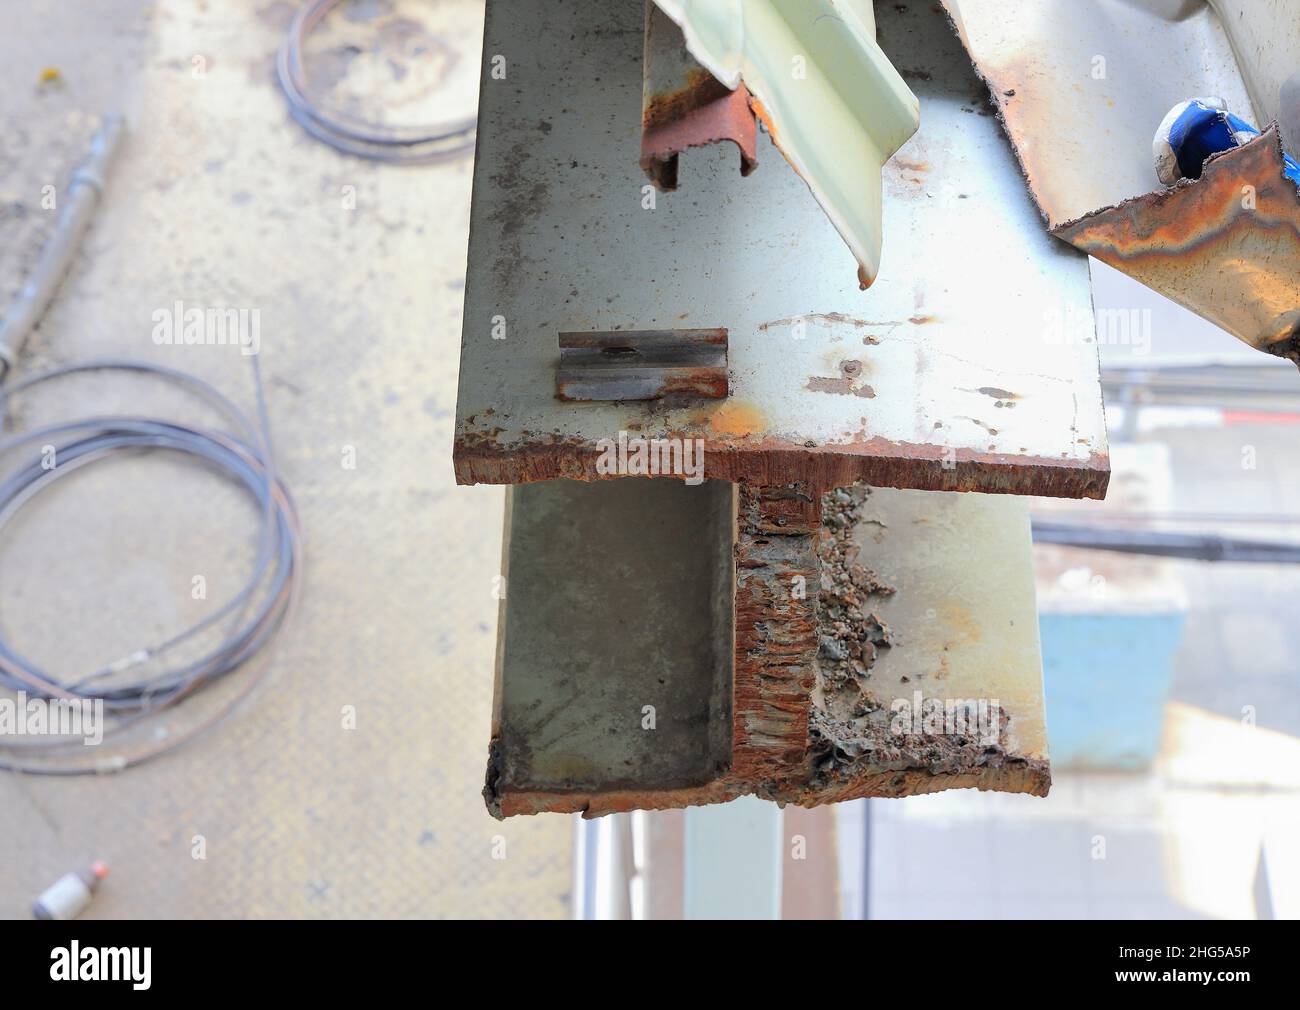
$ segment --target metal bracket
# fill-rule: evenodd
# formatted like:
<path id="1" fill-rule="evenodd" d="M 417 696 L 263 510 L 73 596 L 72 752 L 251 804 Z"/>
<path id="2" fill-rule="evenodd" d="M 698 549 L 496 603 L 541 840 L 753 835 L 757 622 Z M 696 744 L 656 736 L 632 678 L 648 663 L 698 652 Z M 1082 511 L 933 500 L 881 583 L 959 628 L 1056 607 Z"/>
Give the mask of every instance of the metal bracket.
<path id="1" fill-rule="evenodd" d="M 565 401 L 625 401 L 658 399 L 674 394 L 721 400 L 729 395 L 728 362 L 728 332 L 726 328 L 630 331 L 607 331 L 559 334 L 560 356 L 556 374 L 558 399 Z"/>

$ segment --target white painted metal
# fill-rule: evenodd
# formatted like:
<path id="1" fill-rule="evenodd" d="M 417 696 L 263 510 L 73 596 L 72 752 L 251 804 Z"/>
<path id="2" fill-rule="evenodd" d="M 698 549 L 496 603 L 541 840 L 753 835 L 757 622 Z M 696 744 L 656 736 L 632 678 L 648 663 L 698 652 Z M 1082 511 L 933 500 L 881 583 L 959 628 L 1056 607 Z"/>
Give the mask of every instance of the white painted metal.
<path id="1" fill-rule="evenodd" d="M 1210 0 L 1210 4 L 1220 16 L 1251 97 L 1257 119 L 1256 124 L 1260 128 L 1281 118 L 1280 99 L 1283 83 L 1300 68 L 1300 5 L 1293 0 Z"/>
<path id="2" fill-rule="evenodd" d="M 638 164 L 643 20 L 637 5 L 493 0 L 487 10 L 486 45 L 457 419 L 457 436 L 504 452 L 561 441 L 589 447 L 624 430 L 705 438 L 710 448 L 757 448 L 766 440 L 828 447 L 852 459 L 871 458 L 876 440 L 913 447 L 995 454 L 1001 460 L 1104 468 L 1106 447 L 1086 259 L 1046 235 L 1004 137 L 977 97 L 982 89 L 943 16 L 924 5 L 878 11 L 881 45 L 905 53 L 927 111 L 923 127 L 885 168 L 885 245 L 880 279 L 867 292 L 858 290 L 852 257 L 800 178 L 779 158 L 767 155 L 751 178 L 739 177 L 730 147 L 689 152 L 689 185 L 671 195 L 650 192 Z M 733 395 L 726 401 L 671 407 L 653 404 L 566 404 L 555 400 L 553 377 L 559 330 L 728 326 Z M 861 375 L 836 394 L 817 380 L 841 380 L 843 362 L 857 362 Z M 1004 401 L 986 391 L 1007 390 L 1017 398 Z M 507 76 L 490 76 L 495 55 Z"/>
<path id="3" fill-rule="evenodd" d="M 775 803 L 744 796 L 724 805 L 687 808 L 685 815 L 685 880 L 684 917 L 688 919 L 776 919 L 780 918 L 783 854 L 782 811 Z"/>
<path id="4" fill-rule="evenodd" d="M 868 285 L 878 274 L 881 248 L 881 188 L 878 169 L 918 130 L 919 102 L 875 41 L 875 22 L 870 3 L 859 0 L 655 0 L 684 29 L 688 50 L 718 78 L 734 88 L 741 79 L 762 107 L 782 149 L 855 254 Z"/>
<path id="5" fill-rule="evenodd" d="M 918 694 L 925 705 L 938 701 L 983 700 L 1009 720 L 1002 741 L 1008 752 L 1029 759 L 1048 759 L 1042 666 L 1036 610 L 1028 502 L 1025 498 L 876 488 L 863 507 L 854 537 L 861 546 L 860 561 L 898 590 L 896 594 L 872 601 L 872 608 L 896 634 L 896 647 L 881 650 L 871 671 L 870 690 L 886 709 L 905 701 L 914 713 Z"/>

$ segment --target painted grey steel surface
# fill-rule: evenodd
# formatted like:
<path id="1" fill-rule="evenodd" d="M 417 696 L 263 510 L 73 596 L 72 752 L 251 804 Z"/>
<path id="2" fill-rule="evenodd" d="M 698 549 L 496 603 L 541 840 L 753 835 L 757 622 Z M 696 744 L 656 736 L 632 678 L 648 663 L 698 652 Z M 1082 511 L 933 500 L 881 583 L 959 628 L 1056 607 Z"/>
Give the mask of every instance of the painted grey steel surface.
<path id="1" fill-rule="evenodd" d="M 587 483 L 563 480 L 512 487 L 507 552 L 507 589 L 501 638 L 494 734 L 499 738 L 498 792 L 626 788 L 655 789 L 700 784 L 713 779 L 730 758 L 732 650 L 734 488 L 722 481 L 693 486 L 677 480 L 623 479 Z"/>
<path id="2" fill-rule="evenodd" d="M 1106 473 L 1106 449 L 1086 259 L 1048 237 L 965 54 L 942 14 L 924 5 L 879 10 L 881 46 L 905 70 L 925 109 L 921 130 L 885 168 L 885 247 L 880 277 L 869 291 L 858 290 L 852 256 L 801 180 L 775 152 L 761 154 L 762 169 L 741 179 L 730 147 L 687 152 L 691 184 L 674 194 L 652 193 L 638 165 L 643 12 L 639 4 L 491 0 L 487 9 L 485 58 L 457 416 L 457 474 L 462 481 L 511 481 L 509 466 L 475 466 L 473 453 L 509 461 L 529 452 L 591 457 L 597 442 L 626 430 L 705 437 L 711 476 L 745 453 L 784 453 L 794 471 L 812 450 L 840 455 L 855 476 L 868 474 L 872 460 L 898 459 L 876 482 L 935 486 L 936 462 L 946 453 L 971 455 L 981 488 L 1051 492 L 1059 471 Z M 731 396 L 710 405 L 564 404 L 553 397 L 557 331 L 670 328 L 695 325 L 726 326 L 730 332 Z"/>

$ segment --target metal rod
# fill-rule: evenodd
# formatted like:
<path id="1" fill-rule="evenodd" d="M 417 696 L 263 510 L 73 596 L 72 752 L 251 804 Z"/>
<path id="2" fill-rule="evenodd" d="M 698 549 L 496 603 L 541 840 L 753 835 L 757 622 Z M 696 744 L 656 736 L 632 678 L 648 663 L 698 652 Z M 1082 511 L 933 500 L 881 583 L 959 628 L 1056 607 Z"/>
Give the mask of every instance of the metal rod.
<path id="1" fill-rule="evenodd" d="M 83 238 L 102 196 L 105 176 L 117 152 L 124 134 L 124 121 L 120 115 L 107 115 L 92 143 L 88 157 L 73 174 L 55 230 L 42 251 L 41 258 L 0 326 L 0 381 L 14 364 L 28 337 L 51 303 Z"/>
<path id="2" fill-rule="evenodd" d="M 1094 526 L 1038 521 L 1032 523 L 1033 542 L 1074 546 L 1107 551 L 1219 562 L 1223 561 L 1277 564 L 1300 564 L 1300 543 L 1256 541 L 1210 534 L 1193 534 L 1144 530 L 1114 530 Z"/>

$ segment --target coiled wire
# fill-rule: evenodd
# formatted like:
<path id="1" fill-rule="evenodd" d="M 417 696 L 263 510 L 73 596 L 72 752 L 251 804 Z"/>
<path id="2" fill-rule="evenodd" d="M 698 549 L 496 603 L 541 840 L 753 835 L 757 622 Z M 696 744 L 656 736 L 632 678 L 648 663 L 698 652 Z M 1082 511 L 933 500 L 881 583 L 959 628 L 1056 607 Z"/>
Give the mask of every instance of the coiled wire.
<path id="1" fill-rule="evenodd" d="M 277 57 L 277 74 L 294 119 L 311 135 L 343 152 L 365 158 L 393 163 L 429 163 L 447 160 L 472 151 L 476 140 L 476 116 L 464 117 L 429 126 L 389 126 L 364 121 L 323 110 L 314 103 L 308 89 L 302 58 L 302 48 L 305 38 L 327 14 L 345 0 L 312 0 L 297 10 Z"/>
<path id="2" fill-rule="evenodd" d="M 118 717 L 104 738 L 131 733 L 146 720 L 238 669 L 259 653 L 281 627 L 296 597 L 302 559 L 300 525 L 290 494 L 275 472 L 260 377 L 253 357 L 258 414 L 257 426 L 211 384 L 173 368 L 127 359 L 102 359 L 63 366 L 0 388 L 0 412 L 13 395 L 75 373 L 114 371 L 141 373 L 165 380 L 206 402 L 231 426 L 224 432 L 143 416 L 95 416 L 42 426 L 0 439 L 0 460 L 31 446 L 54 445 L 54 467 L 44 469 L 39 451 L 0 482 L 0 531 L 33 497 L 70 473 L 128 451 L 148 450 L 176 452 L 193 457 L 235 478 L 257 502 L 261 515 L 254 568 L 243 588 L 208 616 L 171 639 L 139 649 L 120 660 L 67 680 L 37 667 L 0 634 L 0 685 L 44 699 L 102 701 L 105 712 Z M 87 759 L 82 739 L 0 740 L 0 768 L 39 774 L 72 775 L 120 770 L 164 754 L 214 726 L 249 694 L 265 672 L 264 665 L 206 717 L 178 735 L 156 733 L 145 745 L 105 758 Z M 196 657 L 165 665 L 170 652 L 224 623 L 220 639 Z M 138 665 L 155 671 L 131 681 L 124 674 Z"/>

